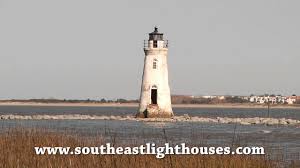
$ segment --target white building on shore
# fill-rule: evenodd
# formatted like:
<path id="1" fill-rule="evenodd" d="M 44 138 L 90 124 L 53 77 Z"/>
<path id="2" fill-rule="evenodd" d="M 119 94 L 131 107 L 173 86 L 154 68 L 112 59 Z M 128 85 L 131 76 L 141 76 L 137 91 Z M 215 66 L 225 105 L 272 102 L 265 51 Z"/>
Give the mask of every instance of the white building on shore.
<path id="1" fill-rule="evenodd" d="M 270 95 L 256 96 L 252 95 L 251 97 L 250 95 L 249 101 L 253 103 L 258 103 L 262 104 L 266 103 L 277 104 L 294 104 L 297 100 L 297 96 L 288 96 L 274 95 Z"/>

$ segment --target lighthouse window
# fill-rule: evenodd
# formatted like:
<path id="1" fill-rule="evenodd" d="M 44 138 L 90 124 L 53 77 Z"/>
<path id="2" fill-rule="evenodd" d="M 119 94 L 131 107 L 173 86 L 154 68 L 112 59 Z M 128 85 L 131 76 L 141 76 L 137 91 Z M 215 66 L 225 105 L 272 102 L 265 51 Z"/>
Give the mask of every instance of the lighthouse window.
<path id="1" fill-rule="evenodd" d="M 157 41 L 155 39 L 153 42 L 153 48 L 157 48 Z"/>
<path id="2" fill-rule="evenodd" d="M 153 69 L 157 69 L 157 59 L 154 59 L 153 64 Z"/>

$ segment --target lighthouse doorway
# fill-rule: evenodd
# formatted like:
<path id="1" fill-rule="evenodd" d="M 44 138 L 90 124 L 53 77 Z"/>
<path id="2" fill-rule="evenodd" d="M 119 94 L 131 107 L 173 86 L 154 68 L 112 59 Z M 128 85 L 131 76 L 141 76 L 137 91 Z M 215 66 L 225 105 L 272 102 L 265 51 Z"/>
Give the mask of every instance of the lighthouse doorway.
<path id="1" fill-rule="evenodd" d="M 151 89 L 151 104 L 157 104 L 157 89 Z"/>

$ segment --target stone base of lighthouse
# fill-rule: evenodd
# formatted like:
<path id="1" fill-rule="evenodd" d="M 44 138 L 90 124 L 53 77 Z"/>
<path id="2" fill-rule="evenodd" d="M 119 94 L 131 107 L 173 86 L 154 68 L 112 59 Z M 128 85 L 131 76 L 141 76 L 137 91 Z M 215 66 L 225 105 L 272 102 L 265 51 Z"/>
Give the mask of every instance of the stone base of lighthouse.
<path id="1" fill-rule="evenodd" d="M 167 111 L 160 108 L 159 107 L 157 104 L 149 104 L 145 110 L 143 111 L 138 112 L 136 116 L 138 118 L 169 118 L 175 115 L 173 113 L 172 111 Z"/>

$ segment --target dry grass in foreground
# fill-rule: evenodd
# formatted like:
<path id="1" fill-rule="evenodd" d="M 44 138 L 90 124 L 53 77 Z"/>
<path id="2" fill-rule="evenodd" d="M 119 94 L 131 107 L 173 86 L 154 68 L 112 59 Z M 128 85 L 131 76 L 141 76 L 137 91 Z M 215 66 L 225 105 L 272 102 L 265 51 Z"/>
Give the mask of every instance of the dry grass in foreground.
<path id="1" fill-rule="evenodd" d="M 66 135 L 59 133 L 54 133 L 43 130 L 11 130 L 0 134 L 0 167 L 10 168 L 11 167 L 49 167 L 53 168 L 64 167 L 62 168 L 71 167 L 133 167 L 144 168 L 149 167 L 153 168 L 158 167 L 172 167 L 176 168 L 187 167 L 222 168 L 273 168 L 278 166 L 275 162 L 271 161 L 264 157 L 252 156 L 225 155 L 221 156 L 214 155 L 210 156 L 190 155 L 168 155 L 163 159 L 156 159 L 155 156 L 149 155 L 83 155 L 37 155 L 34 152 L 33 146 L 62 146 L 66 147 L 68 146 L 72 147 L 81 146 L 97 146 L 103 143 L 101 137 L 93 138 L 90 140 L 78 136 Z"/>

